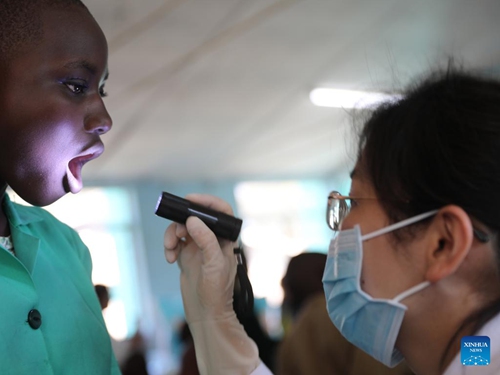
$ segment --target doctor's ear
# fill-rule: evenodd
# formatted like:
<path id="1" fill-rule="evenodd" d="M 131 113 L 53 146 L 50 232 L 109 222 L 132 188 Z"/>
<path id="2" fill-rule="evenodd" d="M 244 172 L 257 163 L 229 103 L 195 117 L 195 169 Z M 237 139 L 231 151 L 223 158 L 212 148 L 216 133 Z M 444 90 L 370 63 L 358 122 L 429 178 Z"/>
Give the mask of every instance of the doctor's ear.
<path id="1" fill-rule="evenodd" d="M 432 282 L 436 282 L 454 273 L 460 266 L 469 252 L 473 242 L 474 235 L 474 231 L 471 220 L 467 213 L 461 208 L 455 205 L 449 205 L 440 209 L 434 218 L 431 225 L 430 242 L 426 255 L 426 262 L 427 266 L 426 279 Z"/>

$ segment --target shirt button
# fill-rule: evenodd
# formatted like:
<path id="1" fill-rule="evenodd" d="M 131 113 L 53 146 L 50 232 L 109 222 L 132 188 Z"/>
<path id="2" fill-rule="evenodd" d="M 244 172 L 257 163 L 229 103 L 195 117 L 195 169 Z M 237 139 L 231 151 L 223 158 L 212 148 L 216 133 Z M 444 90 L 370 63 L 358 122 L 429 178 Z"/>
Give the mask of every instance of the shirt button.
<path id="1" fill-rule="evenodd" d="M 37 329 L 41 326 L 42 322 L 42 318 L 40 313 L 38 310 L 34 309 L 33 309 L 29 312 L 28 316 L 28 320 L 27 321 L 32 329 L 36 330 Z"/>

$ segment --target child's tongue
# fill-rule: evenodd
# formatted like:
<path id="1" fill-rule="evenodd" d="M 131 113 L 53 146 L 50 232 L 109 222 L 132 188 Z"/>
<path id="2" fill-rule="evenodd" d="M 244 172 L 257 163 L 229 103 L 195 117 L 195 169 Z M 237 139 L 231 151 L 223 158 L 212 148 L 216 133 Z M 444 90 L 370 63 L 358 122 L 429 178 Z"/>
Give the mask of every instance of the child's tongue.
<path id="1" fill-rule="evenodd" d="M 81 174 L 82 166 L 81 162 L 73 158 L 68 164 L 67 169 L 67 176 L 69 188 L 72 194 L 76 194 L 81 190 L 83 186 Z"/>

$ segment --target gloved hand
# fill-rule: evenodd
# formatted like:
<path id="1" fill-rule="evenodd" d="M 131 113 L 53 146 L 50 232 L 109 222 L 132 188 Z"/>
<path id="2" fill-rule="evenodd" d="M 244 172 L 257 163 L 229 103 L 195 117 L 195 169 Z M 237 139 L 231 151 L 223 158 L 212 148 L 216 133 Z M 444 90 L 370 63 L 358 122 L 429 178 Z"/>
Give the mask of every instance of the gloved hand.
<path id="1" fill-rule="evenodd" d="M 217 239 L 213 232 L 197 217 L 189 217 L 185 225 L 173 223 L 166 229 L 164 239 L 165 257 L 169 263 L 177 262 L 181 271 L 181 288 L 187 321 L 194 339 L 198 366 L 201 374 L 250 374 L 260 363 L 256 345 L 247 335 L 237 318 L 232 305 L 234 283 L 236 272 L 236 261 L 233 251 L 235 244 L 229 240 Z M 192 194 L 185 198 L 189 200 L 233 216 L 232 208 L 221 199 L 212 196 Z"/>

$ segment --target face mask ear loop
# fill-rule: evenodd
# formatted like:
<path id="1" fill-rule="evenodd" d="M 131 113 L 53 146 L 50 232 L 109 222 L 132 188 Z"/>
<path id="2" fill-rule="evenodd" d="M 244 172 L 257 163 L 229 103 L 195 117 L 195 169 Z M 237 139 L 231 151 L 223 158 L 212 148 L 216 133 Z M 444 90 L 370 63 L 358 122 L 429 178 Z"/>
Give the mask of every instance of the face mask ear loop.
<path id="1" fill-rule="evenodd" d="M 373 238 L 387 233 L 401 228 L 417 222 L 436 214 L 439 210 L 433 210 L 404 220 L 399 222 L 380 229 L 362 236 L 362 242 Z"/>
<path id="2" fill-rule="evenodd" d="M 430 281 L 425 281 L 411 288 L 400 294 L 393 299 L 393 301 L 398 302 L 398 303 L 410 296 L 414 294 L 431 285 Z"/>

